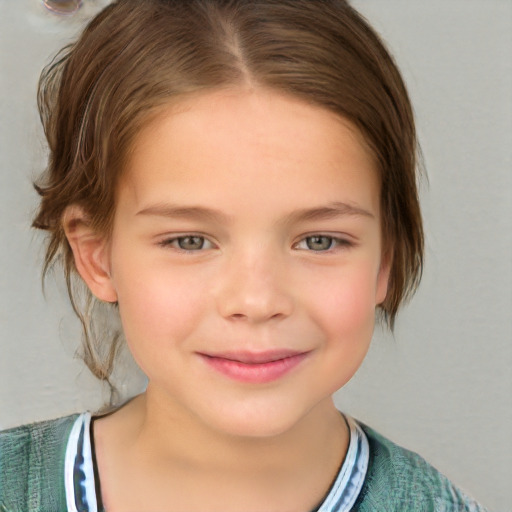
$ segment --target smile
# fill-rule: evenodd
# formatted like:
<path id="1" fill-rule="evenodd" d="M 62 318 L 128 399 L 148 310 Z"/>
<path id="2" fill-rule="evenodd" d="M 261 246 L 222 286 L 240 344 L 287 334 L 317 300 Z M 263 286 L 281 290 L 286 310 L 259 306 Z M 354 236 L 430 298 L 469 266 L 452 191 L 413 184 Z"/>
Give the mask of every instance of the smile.
<path id="1" fill-rule="evenodd" d="M 218 354 L 209 354 L 201 353 L 199 354 L 205 362 L 213 369 L 227 377 L 241 382 L 252 383 L 267 383 L 280 379 L 297 367 L 303 360 L 307 358 L 310 352 L 301 352 L 285 350 L 283 351 L 273 351 L 261 353 L 241 352 L 234 352 Z"/>

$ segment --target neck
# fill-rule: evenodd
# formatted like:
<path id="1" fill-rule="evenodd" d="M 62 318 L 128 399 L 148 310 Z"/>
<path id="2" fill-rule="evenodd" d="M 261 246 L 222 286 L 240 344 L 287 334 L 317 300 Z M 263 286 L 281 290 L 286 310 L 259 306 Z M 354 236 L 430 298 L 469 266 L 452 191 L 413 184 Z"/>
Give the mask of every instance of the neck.
<path id="1" fill-rule="evenodd" d="M 306 414 L 290 428 L 283 432 L 274 435 L 258 436 L 233 435 L 212 428 L 174 405 L 167 407 L 160 402 L 158 394 L 149 389 L 147 393 L 139 397 L 137 402 L 139 420 L 137 430 L 132 431 L 137 441 L 146 453 L 153 453 L 163 460 L 180 460 L 192 465 L 197 464 L 217 470 L 232 468 L 236 471 L 267 471 L 271 468 L 284 469 L 306 467 L 320 456 L 325 456 L 335 451 L 338 463 L 343 458 L 348 442 L 348 432 L 342 416 L 336 409 L 331 398 L 326 399 Z"/>
<path id="2" fill-rule="evenodd" d="M 97 437 L 104 438 L 103 448 L 111 452 L 109 458 L 116 457 L 116 445 L 125 466 L 133 466 L 135 462 L 148 475 L 153 474 L 162 482 L 180 481 L 181 489 L 191 489 L 197 497 L 204 482 L 204 494 L 213 503 L 216 498 L 220 510 L 228 510 L 221 501 L 229 495 L 229 503 L 244 503 L 243 508 L 247 509 L 247 497 L 251 496 L 257 510 L 276 510 L 290 505 L 290 496 L 296 497 L 298 503 L 307 504 L 312 508 L 320 502 L 332 483 L 346 454 L 349 440 L 349 432 L 343 419 L 330 398 L 320 403 L 284 432 L 266 437 L 234 436 L 211 428 L 192 416 L 185 414 L 179 408 L 164 406 L 152 388 L 110 416 L 110 426 L 105 423 L 105 430 Z M 222 494 L 216 496 L 214 490 L 222 488 Z M 190 503 L 183 503 L 190 511 L 194 508 Z"/>

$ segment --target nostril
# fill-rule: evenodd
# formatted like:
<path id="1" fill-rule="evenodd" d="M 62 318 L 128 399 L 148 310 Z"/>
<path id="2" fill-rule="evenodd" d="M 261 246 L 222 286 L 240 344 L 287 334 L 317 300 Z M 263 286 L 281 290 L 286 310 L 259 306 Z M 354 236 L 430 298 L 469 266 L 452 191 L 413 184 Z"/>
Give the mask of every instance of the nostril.
<path id="1" fill-rule="evenodd" d="M 294 308 L 291 290 L 283 272 L 278 277 L 276 268 L 272 266 L 274 262 L 272 258 L 262 255 L 257 263 L 253 263 L 252 259 L 244 264 L 238 262 L 238 266 L 228 268 L 226 272 L 221 274 L 219 280 L 212 292 L 218 312 L 222 317 L 233 322 L 239 322 L 258 323 L 279 320 L 289 316 Z"/>

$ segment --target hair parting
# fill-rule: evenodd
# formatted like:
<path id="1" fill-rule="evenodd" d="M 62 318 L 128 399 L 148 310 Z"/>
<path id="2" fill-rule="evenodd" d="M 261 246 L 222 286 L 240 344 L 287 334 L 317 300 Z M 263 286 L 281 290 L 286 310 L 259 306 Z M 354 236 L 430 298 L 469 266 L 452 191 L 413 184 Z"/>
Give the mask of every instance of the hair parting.
<path id="1" fill-rule="evenodd" d="M 418 193 L 418 148 L 412 108 L 404 82 L 396 65 L 379 37 L 362 16 L 344 0 L 120 0 L 112 3 L 91 20 L 77 41 L 63 49 L 42 73 L 39 85 L 38 105 L 49 148 L 48 166 L 35 186 L 40 198 L 40 205 L 32 225 L 48 233 L 44 273 L 57 261 L 63 264 L 69 296 L 83 329 L 83 359 L 95 376 L 109 383 L 122 336 L 118 329 L 108 332 L 95 325 L 98 311 L 103 307 L 85 290 L 78 291 L 81 283 L 62 224 L 64 212 L 71 205 L 81 206 L 91 227 L 107 236 L 111 228 L 116 199 L 116 187 L 136 134 L 166 106 L 188 95 L 223 88 L 265 88 L 287 94 L 330 110 L 348 121 L 359 130 L 375 160 L 381 183 L 381 211 L 384 250 L 391 262 L 390 281 L 386 298 L 379 308 L 384 321 L 392 328 L 399 306 L 413 294 L 422 275 L 424 241 Z"/>

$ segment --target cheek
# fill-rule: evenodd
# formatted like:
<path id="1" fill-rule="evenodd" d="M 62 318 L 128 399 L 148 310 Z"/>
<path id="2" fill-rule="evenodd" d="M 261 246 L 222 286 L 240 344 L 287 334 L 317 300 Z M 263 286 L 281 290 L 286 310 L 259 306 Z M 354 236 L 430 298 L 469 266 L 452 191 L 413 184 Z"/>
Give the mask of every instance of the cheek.
<path id="1" fill-rule="evenodd" d="M 127 268 L 126 277 L 118 275 L 118 284 L 117 288 L 120 314 L 127 343 L 137 360 L 137 353 L 142 352 L 149 355 L 154 352 L 160 357 L 165 350 L 169 347 L 186 342 L 198 324 L 207 299 L 201 287 L 188 274 L 165 271 L 154 266 L 143 270 L 141 265 L 137 270 L 137 279 L 129 276 L 136 275 Z"/>
<path id="2" fill-rule="evenodd" d="M 319 312 L 323 317 L 323 322 L 326 328 L 334 335 L 343 336 L 347 339 L 358 338 L 358 335 L 366 337 L 373 332 L 375 312 L 376 290 L 376 278 L 374 273 L 364 269 L 353 269 L 349 272 L 345 272 L 334 278 L 328 283 L 323 293 L 324 300 L 319 303 Z"/>
<path id="3" fill-rule="evenodd" d="M 354 375 L 362 363 L 368 351 L 374 330 L 375 318 L 375 280 L 361 275 L 357 276 L 352 273 L 351 277 L 335 281 L 328 286 L 325 300 L 316 310 L 316 323 L 321 326 L 324 342 L 323 349 L 321 355 L 323 362 L 324 375 L 330 386 L 327 391 L 333 393 L 345 385 Z"/>

